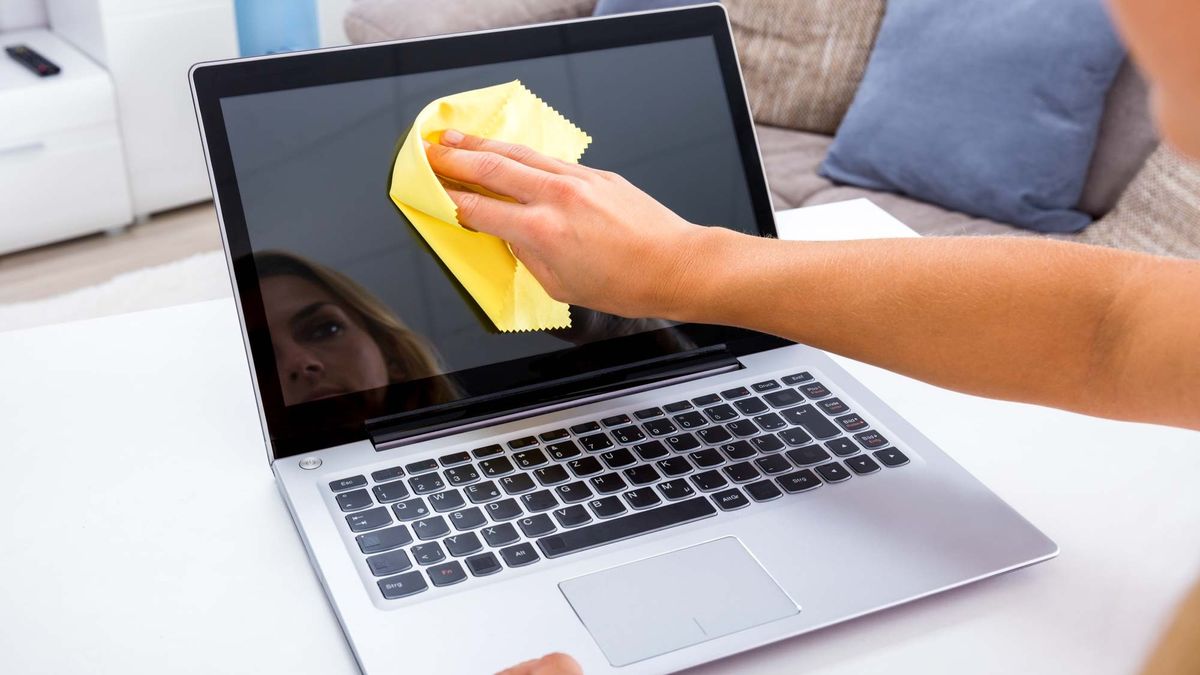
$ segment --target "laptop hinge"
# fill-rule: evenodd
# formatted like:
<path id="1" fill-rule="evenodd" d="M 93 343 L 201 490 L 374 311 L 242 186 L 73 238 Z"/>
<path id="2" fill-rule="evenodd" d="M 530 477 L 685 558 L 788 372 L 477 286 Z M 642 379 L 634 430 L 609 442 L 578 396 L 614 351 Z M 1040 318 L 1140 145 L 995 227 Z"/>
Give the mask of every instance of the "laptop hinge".
<path id="1" fill-rule="evenodd" d="M 518 388 L 498 394 L 468 398 L 429 408 L 371 419 L 366 422 L 367 434 L 378 451 L 480 428 L 709 376 L 742 368 L 740 361 L 722 344 L 680 354 L 671 355 Z"/>

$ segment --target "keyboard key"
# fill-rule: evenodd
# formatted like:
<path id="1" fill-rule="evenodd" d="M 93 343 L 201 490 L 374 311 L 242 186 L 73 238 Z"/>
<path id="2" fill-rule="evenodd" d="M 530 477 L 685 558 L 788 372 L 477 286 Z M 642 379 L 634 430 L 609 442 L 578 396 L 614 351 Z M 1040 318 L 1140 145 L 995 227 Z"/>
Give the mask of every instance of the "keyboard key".
<path id="1" fill-rule="evenodd" d="M 604 433 L 599 433 L 591 435 L 585 436 L 579 439 L 580 445 L 589 452 L 597 452 L 602 451 L 613 446 L 612 440 Z"/>
<path id="2" fill-rule="evenodd" d="M 825 443 L 825 447 L 838 456 L 847 456 L 858 452 L 858 447 L 849 439 L 844 437 L 840 437 Z"/>
<path id="3" fill-rule="evenodd" d="M 760 478 L 760 473 L 751 462 L 741 462 L 724 467 L 723 471 L 730 480 L 735 483 L 743 483 L 755 480 Z"/>
<path id="4" fill-rule="evenodd" d="M 660 477 L 657 471 L 651 465 L 640 465 L 624 470 L 624 476 L 631 485 L 643 485 L 658 481 Z"/>
<path id="5" fill-rule="evenodd" d="M 693 403 L 698 406 L 706 406 L 721 402 L 721 397 L 716 394 L 709 394 L 692 399 Z"/>
<path id="6" fill-rule="evenodd" d="M 820 401 L 817 405 L 824 412 L 828 415 L 838 415 L 847 412 L 850 408 L 840 399 L 835 397 Z"/>
<path id="7" fill-rule="evenodd" d="M 450 467 L 470 461 L 470 454 L 465 451 L 452 453 L 439 457 L 439 463 L 444 467 Z"/>
<path id="8" fill-rule="evenodd" d="M 501 555 L 505 563 L 511 568 L 519 567 L 537 562 L 540 558 L 531 544 L 526 542 L 518 545 L 505 548 L 500 551 Z"/>
<path id="9" fill-rule="evenodd" d="M 450 522 L 453 524 L 455 530 L 462 532 L 476 528 L 486 524 L 486 520 L 480 508 L 476 506 L 451 513 L 449 517 Z M 497 504 L 502 502 L 497 502 L 486 505 L 490 509 Z"/>
<path id="10" fill-rule="evenodd" d="M 496 457 L 479 462 L 479 466 L 485 476 L 490 477 L 494 477 L 503 476 L 516 470 L 510 460 L 506 457 Z"/>
<path id="11" fill-rule="evenodd" d="M 407 553 L 403 550 L 396 550 L 390 552 L 368 557 L 366 561 L 371 572 L 375 576 L 387 576 L 406 571 L 412 567 L 412 563 Z"/>
<path id="12" fill-rule="evenodd" d="M 624 490 L 628 487 L 621 476 L 615 473 L 606 473 L 589 479 L 593 489 L 600 494 L 607 494 Z"/>
<path id="13" fill-rule="evenodd" d="M 476 533 L 472 532 L 464 532 L 464 533 L 447 537 L 442 542 L 449 554 L 454 557 L 461 557 L 475 553 L 483 549 L 483 545 Z"/>
<path id="14" fill-rule="evenodd" d="M 794 472 L 775 478 L 780 487 L 788 493 L 797 493 L 813 489 L 821 485 L 820 481 L 810 468 Z"/>
<path id="15" fill-rule="evenodd" d="M 751 439 L 750 443 L 761 453 L 766 453 L 777 452 L 785 447 L 782 441 L 774 434 L 766 434 L 761 436 Z"/>
<path id="16" fill-rule="evenodd" d="M 649 441 L 634 446 L 634 450 L 641 459 L 645 461 L 650 461 L 666 457 L 670 453 L 661 441 Z"/>
<path id="17" fill-rule="evenodd" d="M 789 386 L 793 386 L 813 379 L 812 375 L 806 371 L 786 376 L 781 378 L 784 384 Z"/>
<path id="18" fill-rule="evenodd" d="M 336 500 L 340 509 L 344 512 L 357 510 L 374 505 L 369 493 L 364 489 L 359 489 L 349 492 L 345 492 L 337 495 Z"/>
<path id="19" fill-rule="evenodd" d="M 831 421 L 811 405 L 805 405 L 783 411 L 782 416 L 792 424 L 801 426 L 810 434 L 819 439 L 826 439 L 839 435 L 840 431 Z"/>
<path id="20" fill-rule="evenodd" d="M 566 429 L 558 429 L 545 432 L 539 434 L 539 439 L 545 443 L 550 443 L 563 440 L 569 438 L 569 434 Z"/>
<path id="21" fill-rule="evenodd" d="M 721 423 L 738 418 L 738 413 L 730 406 L 726 404 L 722 404 L 703 409 L 705 414 L 713 423 Z"/>
<path id="22" fill-rule="evenodd" d="M 759 427 L 765 431 L 775 431 L 783 428 L 787 426 L 786 421 L 776 413 L 773 412 L 762 415 L 755 416 L 753 420 Z"/>
<path id="23" fill-rule="evenodd" d="M 742 492 L 736 488 L 731 488 L 710 495 L 712 499 L 721 510 L 728 511 L 736 510 L 748 506 L 750 502 Z"/>
<path id="24" fill-rule="evenodd" d="M 521 473 L 499 479 L 499 483 L 506 493 L 510 495 L 520 494 L 534 489 L 536 486 L 533 480 L 528 474 Z"/>
<path id="25" fill-rule="evenodd" d="M 484 539 L 489 546 L 498 547 L 506 545 L 518 540 L 519 536 L 515 528 L 512 523 L 501 523 L 486 527 L 481 530 Z"/>
<path id="26" fill-rule="evenodd" d="M 687 481 L 681 479 L 662 482 L 657 486 L 659 490 L 666 499 L 674 501 L 690 497 L 694 495 L 695 491 Z"/>
<path id="27" fill-rule="evenodd" d="M 513 458 L 517 466 L 524 469 L 530 469 L 547 463 L 548 460 L 543 452 L 538 449 L 532 449 L 519 452 L 513 454 Z"/>
<path id="28" fill-rule="evenodd" d="M 586 456 L 579 459 L 568 462 L 568 466 L 576 477 L 585 477 L 603 471 L 603 467 L 595 457 Z"/>
<path id="29" fill-rule="evenodd" d="M 435 587 L 440 587 L 452 585 L 460 582 L 466 579 L 467 575 L 462 566 L 458 561 L 451 561 L 429 567 L 426 572 L 429 576 L 431 581 Z"/>
<path id="30" fill-rule="evenodd" d="M 756 459 L 755 462 L 762 471 L 769 475 L 773 475 L 791 471 L 793 467 L 782 455 L 771 455 Z"/>
<path id="31" fill-rule="evenodd" d="M 380 507 L 350 514 L 344 517 L 351 531 L 356 532 L 362 532 L 381 528 L 392 523 L 392 520 L 386 507 Z"/>
<path id="32" fill-rule="evenodd" d="M 492 552 L 487 552 L 482 554 L 470 557 L 465 560 L 466 564 L 472 575 L 479 577 L 486 576 L 500 571 L 502 567 L 499 561 Z"/>
<path id="33" fill-rule="evenodd" d="M 404 481 L 400 480 L 374 486 L 372 490 L 377 500 L 381 503 L 388 503 L 407 498 L 410 494 Z"/>
<path id="34" fill-rule="evenodd" d="M 582 505 L 577 504 L 555 509 L 552 513 L 555 518 L 562 527 L 573 527 L 584 524 L 591 521 L 591 517 Z"/>
<path id="35" fill-rule="evenodd" d="M 881 447 L 887 444 L 888 440 L 877 431 L 867 431 L 854 434 L 854 438 L 865 448 L 869 449 L 873 449 Z"/>
<path id="36" fill-rule="evenodd" d="M 536 446 L 538 441 L 535 437 L 529 436 L 508 441 L 507 446 L 513 450 L 520 450 Z"/>
<path id="37" fill-rule="evenodd" d="M 753 436 L 759 433 L 758 427 L 750 420 L 741 419 L 726 424 L 725 428 L 735 436 L 745 438 Z"/>
<path id="38" fill-rule="evenodd" d="M 694 485 L 702 491 L 711 491 L 725 487 L 729 483 L 721 474 L 716 471 L 706 471 L 693 475 L 691 479 Z"/>
<path id="39" fill-rule="evenodd" d="M 778 437 L 789 446 L 798 446 L 807 444 L 813 440 L 811 436 L 803 430 L 799 428 L 793 428 L 784 430 L 778 433 Z"/>
<path id="40" fill-rule="evenodd" d="M 408 521 L 424 517 L 430 514 L 424 499 L 417 498 L 393 504 L 392 508 L 397 518 L 402 521 Z"/>
<path id="41" fill-rule="evenodd" d="M 809 399 L 816 399 L 825 397 L 830 395 L 831 393 L 824 385 L 819 382 L 813 382 L 801 386 L 800 389 Z"/>
<path id="42" fill-rule="evenodd" d="M 441 476 L 437 473 L 427 473 L 409 478 L 409 484 L 413 492 L 419 495 L 435 492 L 444 488 L 445 484 Z"/>
<path id="43" fill-rule="evenodd" d="M 425 566 L 437 563 L 445 559 L 445 554 L 440 545 L 436 541 L 423 544 L 419 544 L 412 547 L 411 552 L 413 559 L 420 565 Z"/>
<path id="44" fill-rule="evenodd" d="M 330 482 L 329 486 L 332 491 L 338 492 L 364 486 L 368 483 L 363 475 L 352 476 L 352 477 L 335 480 Z"/>
<path id="45" fill-rule="evenodd" d="M 684 433 L 670 437 L 666 439 L 668 445 L 675 453 L 683 453 L 700 447 L 700 443 L 696 436 L 690 433 Z"/>
<path id="46" fill-rule="evenodd" d="M 693 407 L 689 401 L 679 401 L 662 406 L 665 412 L 673 414 L 687 410 Z"/>
<path id="47" fill-rule="evenodd" d="M 596 422 L 592 421 L 575 425 L 570 427 L 571 432 L 577 435 L 590 433 L 598 430 L 602 427 Z"/>
<path id="48" fill-rule="evenodd" d="M 572 477 L 562 465 L 556 464 L 551 465 L 536 469 L 534 473 L 539 483 L 544 486 L 548 486 L 568 481 Z"/>
<path id="49" fill-rule="evenodd" d="M 884 465 L 890 467 L 897 467 L 908 463 L 909 459 L 898 449 L 893 447 L 877 451 L 872 454 Z"/>
<path id="50" fill-rule="evenodd" d="M 607 427 L 612 427 L 630 424 L 631 420 L 627 415 L 623 414 L 619 414 L 604 418 L 600 421 Z"/>
<path id="51" fill-rule="evenodd" d="M 568 440 L 548 445 L 546 449 L 552 459 L 559 461 L 566 460 L 581 455 L 582 453 L 578 446 L 572 441 Z"/>
<path id="52" fill-rule="evenodd" d="M 446 469 L 444 473 L 447 480 L 451 485 L 462 485 L 473 482 L 480 477 L 478 472 L 474 466 L 469 465 Z"/>
<path id="53" fill-rule="evenodd" d="M 559 533 L 539 539 L 537 543 L 543 554 L 548 558 L 555 558 L 610 543 L 694 521 L 714 515 L 718 511 L 706 498 L 695 498 L 644 511 L 638 511 L 626 516 Z"/>
<path id="54" fill-rule="evenodd" d="M 592 497 L 592 491 L 582 480 L 555 487 L 555 494 L 565 503 L 572 503 L 585 501 Z"/>
<path id="55" fill-rule="evenodd" d="M 642 509 L 652 507 L 660 504 L 662 500 L 652 488 L 648 487 L 642 487 L 624 493 L 624 498 L 631 508 L 636 509 Z"/>
<path id="56" fill-rule="evenodd" d="M 732 435 L 722 427 L 712 427 L 705 429 L 700 429 L 697 433 L 704 442 L 710 445 L 718 445 L 732 439 Z"/>
<path id="57" fill-rule="evenodd" d="M 782 494 L 779 488 L 770 480 L 761 480 L 744 486 L 746 491 L 753 500 L 759 502 L 764 502 L 773 500 L 779 498 Z"/>
<path id="58" fill-rule="evenodd" d="M 694 429 L 708 425 L 708 419 L 700 413 L 695 411 L 692 411 L 674 416 L 674 420 L 679 427 L 683 429 Z"/>
<path id="59" fill-rule="evenodd" d="M 880 470 L 879 464 L 875 460 L 868 456 L 864 455 L 861 455 L 845 460 L 845 463 L 851 470 L 860 475 L 870 474 Z"/>
<path id="60" fill-rule="evenodd" d="M 736 441 L 734 442 L 725 444 L 720 446 L 720 450 L 732 461 L 737 461 L 749 458 L 758 454 L 748 441 Z"/>
<path id="61" fill-rule="evenodd" d="M 433 470 L 438 467 L 437 461 L 433 459 L 428 459 L 407 464 L 405 468 L 409 474 L 421 473 Z"/>
<path id="62" fill-rule="evenodd" d="M 712 448 L 705 449 L 693 452 L 688 455 L 695 466 L 702 469 L 714 467 L 724 463 L 724 457 L 716 450 Z"/>
<path id="63" fill-rule="evenodd" d="M 750 398 L 742 399 L 735 402 L 734 404 L 744 415 L 756 415 L 765 412 L 770 409 L 760 398 L 754 397 Z"/>
<path id="64" fill-rule="evenodd" d="M 464 490 L 469 500 L 474 504 L 478 504 L 490 501 L 499 498 L 501 495 L 494 481 L 485 481 L 485 482 L 474 484 L 467 487 Z"/>
<path id="65" fill-rule="evenodd" d="M 419 540 L 426 541 L 438 538 L 449 533 L 450 529 L 444 517 L 440 516 L 436 516 L 417 521 L 412 524 L 412 531 Z"/>
<path id="66" fill-rule="evenodd" d="M 549 516 L 543 513 L 529 516 L 521 519 L 517 521 L 523 533 L 528 537 L 537 537 L 552 532 L 556 529 Z"/>
<path id="67" fill-rule="evenodd" d="M 452 556 L 456 557 L 460 557 L 484 550 L 484 543 L 480 542 L 479 535 L 472 532 L 464 532 L 461 534 L 451 534 L 451 536 L 442 539 L 442 543 Z"/>
<path id="68" fill-rule="evenodd" d="M 867 427 L 867 422 L 858 415 L 853 413 L 834 418 L 840 427 L 848 431 L 858 431 Z"/>
<path id="69" fill-rule="evenodd" d="M 671 477 L 683 475 L 692 471 L 692 466 L 685 457 L 671 457 L 657 463 L 659 470 L 666 476 Z"/>
<path id="70" fill-rule="evenodd" d="M 720 392 L 722 398 L 729 400 L 750 395 L 750 391 L 744 386 L 740 386 Z"/>
<path id="71" fill-rule="evenodd" d="M 372 479 L 377 483 L 381 483 L 393 480 L 402 477 L 404 474 L 403 468 L 398 466 L 388 468 L 376 471 L 371 474 Z"/>
<path id="72" fill-rule="evenodd" d="M 522 495 L 521 500 L 527 510 L 531 512 L 536 512 L 545 511 L 555 507 L 559 504 L 550 490 L 540 490 L 523 496 Z"/>
<path id="73" fill-rule="evenodd" d="M 378 553 L 406 545 L 412 542 L 412 537 L 405 525 L 396 526 L 356 536 L 356 541 L 361 552 L 365 554 Z"/>
<path id="74" fill-rule="evenodd" d="M 763 396 L 764 400 L 772 406 L 776 408 L 784 408 L 795 405 L 803 401 L 803 397 L 794 389 L 789 388 L 769 393 Z"/>
<path id="75" fill-rule="evenodd" d="M 602 518 L 610 518 L 621 514 L 625 512 L 626 508 L 622 502 L 615 496 L 609 496 L 591 500 L 588 504 L 597 517 Z"/>
<path id="76" fill-rule="evenodd" d="M 756 392 L 765 392 L 779 389 L 781 385 L 776 380 L 769 380 L 753 384 L 751 388 Z"/>
<path id="77" fill-rule="evenodd" d="M 427 590 L 428 586 L 422 574 L 418 570 L 393 577 L 380 580 L 378 585 L 385 599 L 400 599 Z"/>
<path id="78" fill-rule="evenodd" d="M 787 457 L 798 466 L 805 466 L 819 463 L 830 459 L 829 453 L 819 446 L 815 445 L 792 449 L 786 452 Z"/>
<path id="79" fill-rule="evenodd" d="M 612 435 L 619 443 L 627 445 L 639 442 L 646 439 L 645 434 L 636 426 L 632 425 L 618 428 L 612 431 Z"/>
<path id="80" fill-rule="evenodd" d="M 645 422 L 643 426 L 650 435 L 659 437 L 674 433 L 679 430 L 670 419 L 661 418 Z"/>
<path id="81" fill-rule="evenodd" d="M 515 499 L 511 498 L 507 498 L 494 502 L 488 503 L 485 507 L 490 518 L 494 521 L 502 521 L 509 520 L 521 516 L 522 512 L 519 505 Z"/>
<path id="82" fill-rule="evenodd" d="M 449 490 L 444 492 L 431 495 L 428 498 L 429 503 L 435 512 L 440 513 L 450 511 L 462 507 L 465 503 L 462 494 L 457 490 Z"/>
<path id="83" fill-rule="evenodd" d="M 503 448 L 498 444 L 493 444 L 475 449 L 471 453 L 478 459 L 482 459 L 503 453 Z"/>
<path id="84" fill-rule="evenodd" d="M 655 407 L 635 411 L 634 416 L 639 420 L 647 420 L 664 415 L 662 409 Z"/>
<path id="85" fill-rule="evenodd" d="M 837 462 L 831 462 L 831 463 L 818 466 L 814 469 L 827 483 L 834 483 L 843 481 L 849 479 L 851 475 L 844 466 Z"/>

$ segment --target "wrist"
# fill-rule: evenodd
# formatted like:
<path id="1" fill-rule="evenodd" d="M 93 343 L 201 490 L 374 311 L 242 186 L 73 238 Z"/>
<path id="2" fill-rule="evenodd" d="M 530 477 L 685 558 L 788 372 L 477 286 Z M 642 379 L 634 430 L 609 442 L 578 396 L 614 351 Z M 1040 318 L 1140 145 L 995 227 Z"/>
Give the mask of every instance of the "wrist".
<path id="1" fill-rule="evenodd" d="M 718 322 L 720 300 L 730 262 L 738 241 L 747 236 L 722 227 L 693 226 L 689 233 L 675 242 L 678 247 L 664 283 L 660 284 L 660 299 L 654 315 L 671 321 L 710 323 Z"/>

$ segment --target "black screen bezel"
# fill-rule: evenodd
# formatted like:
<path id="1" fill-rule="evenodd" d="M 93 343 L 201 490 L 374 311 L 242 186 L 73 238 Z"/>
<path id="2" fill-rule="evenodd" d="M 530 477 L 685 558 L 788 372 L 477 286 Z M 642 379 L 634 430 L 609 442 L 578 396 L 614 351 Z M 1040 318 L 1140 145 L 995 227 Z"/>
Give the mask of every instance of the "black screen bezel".
<path id="1" fill-rule="evenodd" d="M 719 4 L 483 32 L 195 65 L 190 74 L 226 246 L 230 257 L 251 361 L 273 455 L 276 459 L 366 438 L 365 420 L 403 411 L 395 405 L 407 399 L 404 383 L 386 387 L 383 410 L 368 391 L 285 407 L 259 289 L 258 279 L 220 103 L 226 97 L 370 79 L 696 37 L 713 38 L 760 236 L 776 236 L 768 191 L 725 11 Z M 449 374 L 461 391 L 482 398 L 539 381 L 573 377 L 654 357 L 654 332 L 588 344 L 562 351 Z M 734 356 L 752 353 L 787 344 L 778 338 L 746 330 L 698 324 L 684 324 L 676 327 L 700 348 L 723 344 Z"/>

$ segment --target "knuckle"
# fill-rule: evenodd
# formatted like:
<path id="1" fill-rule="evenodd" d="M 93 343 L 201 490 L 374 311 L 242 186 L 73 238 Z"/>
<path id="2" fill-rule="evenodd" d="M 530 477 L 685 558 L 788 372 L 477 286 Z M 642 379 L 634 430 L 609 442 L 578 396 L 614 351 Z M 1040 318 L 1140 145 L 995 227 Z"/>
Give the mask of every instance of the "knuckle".
<path id="1" fill-rule="evenodd" d="M 457 207 L 457 213 L 460 223 L 464 221 L 469 222 L 478 210 L 481 198 L 478 194 L 471 192 L 464 192 L 459 194 L 456 201 Z"/>
<path id="2" fill-rule="evenodd" d="M 536 154 L 532 149 L 527 146 L 514 144 L 510 145 L 506 145 L 506 154 L 513 160 L 523 163 L 528 163 Z"/>
<path id="3" fill-rule="evenodd" d="M 488 152 L 484 152 L 479 154 L 475 161 L 475 174 L 476 178 L 482 179 L 490 177 L 499 173 L 503 169 L 504 163 L 504 158 L 499 155 Z"/>

